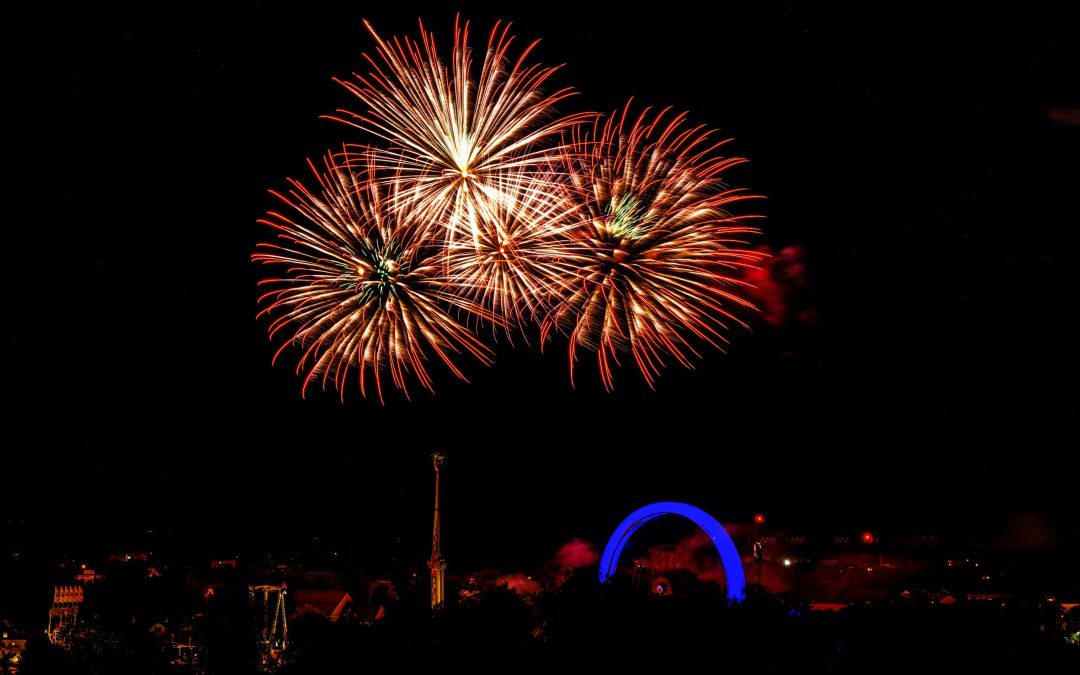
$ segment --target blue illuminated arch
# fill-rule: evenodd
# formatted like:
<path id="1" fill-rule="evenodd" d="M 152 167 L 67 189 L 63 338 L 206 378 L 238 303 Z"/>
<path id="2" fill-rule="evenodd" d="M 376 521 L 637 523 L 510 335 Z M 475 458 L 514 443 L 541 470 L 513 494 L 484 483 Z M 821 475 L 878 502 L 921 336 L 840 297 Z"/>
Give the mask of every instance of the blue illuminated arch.
<path id="1" fill-rule="evenodd" d="M 684 517 L 692 521 L 709 536 L 720 556 L 727 583 L 727 592 L 729 600 L 740 600 L 744 594 L 745 579 L 740 556 L 730 536 L 719 522 L 705 511 L 692 505 L 676 502 L 657 502 L 638 509 L 621 522 L 607 543 L 600 562 L 599 580 L 604 583 L 614 575 L 621 554 L 631 535 L 644 523 L 657 517 L 671 514 Z"/>

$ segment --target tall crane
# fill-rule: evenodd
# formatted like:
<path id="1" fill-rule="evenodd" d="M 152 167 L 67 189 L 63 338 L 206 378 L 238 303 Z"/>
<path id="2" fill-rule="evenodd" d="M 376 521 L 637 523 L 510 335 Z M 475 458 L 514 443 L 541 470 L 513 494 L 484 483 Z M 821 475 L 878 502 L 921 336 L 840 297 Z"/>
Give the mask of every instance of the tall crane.
<path id="1" fill-rule="evenodd" d="M 441 609 L 445 602 L 444 575 L 447 563 L 441 554 L 441 523 L 439 490 L 440 486 L 440 467 L 446 459 L 442 453 L 435 453 L 430 456 L 433 461 L 435 476 L 434 518 L 432 541 L 432 555 L 427 564 L 431 571 L 431 606 L 433 610 Z"/>

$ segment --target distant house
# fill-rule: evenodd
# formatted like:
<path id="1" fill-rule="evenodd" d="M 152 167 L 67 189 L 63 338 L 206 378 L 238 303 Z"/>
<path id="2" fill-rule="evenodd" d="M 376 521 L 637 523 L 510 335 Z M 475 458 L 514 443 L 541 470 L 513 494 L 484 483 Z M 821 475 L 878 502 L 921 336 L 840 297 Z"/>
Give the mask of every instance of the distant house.
<path id="1" fill-rule="evenodd" d="M 81 583 L 86 584 L 105 579 L 105 575 L 101 573 L 97 573 L 94 569 L 90 569 L 85 564 L 82 565 L 79 573 L 75 576 L 75 580 Z"/>
<path id="2" fill-rule="evenodd" d="M 294 590 L 290 593 L 294 606 L 293 617 L 300 616 L 306 614 L 316 614 L 326 617 L 330 622 L 335 623 L 344 616 L 348 616 L 353 606 L 353 600 L 349 593 L 341 590 Z"/>
<path id="3" fill-rule="evenodd" d="M 966 593 L 966 600 L 974 602 L 990 602 L 1000 604 L 1013 598 L 1012 593 Z"/>
<path id="4" fill-rule="evenodd" d="M 365 624 L 370 624 L 374 621 L 385 618 L 385 609 L 383 605 L 379 603 L 367 603 L 359 607 L 357 613 L 359 622 Z"/>
<path id="5" fill-rule="evenodd" d="M 234 558 L 235 559 L 215 559 L 210 561 L 210 565 L 211 569 L 216 569 L 227 568 L 236 569 L 238 566 L 238 560 Z"/>

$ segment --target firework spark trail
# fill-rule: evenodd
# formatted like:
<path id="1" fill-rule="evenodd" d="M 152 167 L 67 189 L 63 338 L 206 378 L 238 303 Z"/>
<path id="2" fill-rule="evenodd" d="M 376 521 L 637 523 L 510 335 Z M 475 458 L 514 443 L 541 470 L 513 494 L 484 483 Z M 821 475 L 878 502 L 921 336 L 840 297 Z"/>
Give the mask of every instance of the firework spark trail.
<path id="1" fill-rule="evenodd" d="M 426 363 L 434 356 L 459 378 L 466 379 L 454 360 L 465 353 L 489 365 L 492 353 L 447 308 L 457 308 L 485 317 L 485 311 L 464 298 L 447 292 L 441 250 L 432 234 L 433 223 L 417 215 L 408 194 L 409 184 L 394 176 L 385 177 L 372 150 L 360 167 L 328 155 L 322 173 L 311 164 L 320 188 L 317 194 L 293 179 L 288 194 L 273 193 L 301 217 L 294 218 L 272 211 L 259 221 L 278 231 L 278 243 L 261 243 L 253 261 L 285 266 L 286 276 L 266 279 L 261 283 L 274 288 L 260 297 L 261 315 L 272 315 L 270 338 L 295 325 L 294 333 L 275 354 L 274 362 L 291 343 L 303 346 L 296 372 L 307 370 L 303 390 L 316 379 L 334 386 L 343 396 L 350 369 L 358 371 L 361 394 L 366 397 L 370 370 L 379 400 L 383 400 L 383 372 L 389 371 L 393 384 L 407 396 L 410 375 L 429 391 L 434 391 Z"/>
<path id="2" fill-rule="evenodd" d="M 416 182 L 420 210 L 448 227 L 450 241 L 457 238 L 461 229 L 476 239 L 479 235 L 478 219 L 490 215 L 491 204 L 507 191 L 529 190 L 528 172 L 556 157 L 561 150 L 552 143 L 561 132 L 593 117 L 588 113 L 555 117 L 554 106 L 575 93 L 568 87 L 544 94 L 542 87 L 559 68 L 526 64 L 538 41 L 531 42 L 514 61 L 509 55 L 513 40 L 509 33 L 510 24 L 496 23 L 491 31 L 478 78 L 474 81 L 468 24 L 456 19 L 450 69 L 443 65 L 433 36 L 420 22 L 420 42 L 404 38 L 382 39 L 366 20 L 365 24 L 377 44 L 377 59 L 365 54 L 372 71 L 366 75 L 354 74 L 354 81 L 337 80 L 368 108 L 363 112 L 340 111 L 331 117 L 387 140 L 402 166 L 402 173 Z M 524 182 L 507 182 L 516 177 Z"/>
<path id="3" fill-rule="evenodd" d="M 738 189 L 726 188 L 720 174 L 745 160 L 721 155 L 709 131 L 701 127 L 686 128 L 683 114 L 668 118 L 668 109 L 653 114 L 648 108 L 631 121 L 628 106 L 586 132 L 574 135 L 565 152 L 571 183 L 566 199 L 576 200 L 584 215 L 582 226 L 572 233 L 579 255 L 590 259 L 577 270 L 574 287 L 543 321 L 542 340 L 558 329 L 569 333 L 571 378 L 579 347 L 596 352 L 601 380 L 609 391 L 613 389 L 613 367 L 619 365 L 619 355 L 629 353 L 652 388 L 668 354 L 686 368 L 699 356 L 691 342 L 696 339 L 722 350 L 729 321 L 746 326 L 734 313 L 735 309 L 754 307 L 741 293 L 747 289 L 738 272 L 757 263 L 764 255 L 747 247 L 742 238 L 758 231 L 725 210 L 731 204 L 754 197 Z"/>
<path id="4" fill-rule="evenodd" d="M 517 168 L 495 179 L 501 197 L 491 201 L 484 214 L 476 220 L 475 235 L 469 239 L 450 240 L 446 243 L 448 272 L 459 293 L 484 310 L 486 315 L 498 317 L 509 338 L 515 331 L 524 334 L 551 310 L 555 300 L 566 293 L 577 266 L 586 262 L 567 234 L 580 224 L 577 206 L 560 198 L 553 185 L 565 178 L 550 171 L 541 172 L 534 168 Z"/>

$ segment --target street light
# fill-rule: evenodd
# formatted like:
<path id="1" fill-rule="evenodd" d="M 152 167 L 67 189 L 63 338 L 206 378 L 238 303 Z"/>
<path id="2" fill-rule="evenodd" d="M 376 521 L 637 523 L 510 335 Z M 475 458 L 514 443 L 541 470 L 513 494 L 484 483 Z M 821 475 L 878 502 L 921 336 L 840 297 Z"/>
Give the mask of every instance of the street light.
<path id="1" fill-rule="evenodd" d="M 755 584 L 760 586 L 763 585 L 763 570 L 764 542 L 759 535 L 759 526 L 763 525 L 765 521 L 765 514 L 759 513 L 754 516 L 753 537 L 752 549 L 753 553 Z"/>

